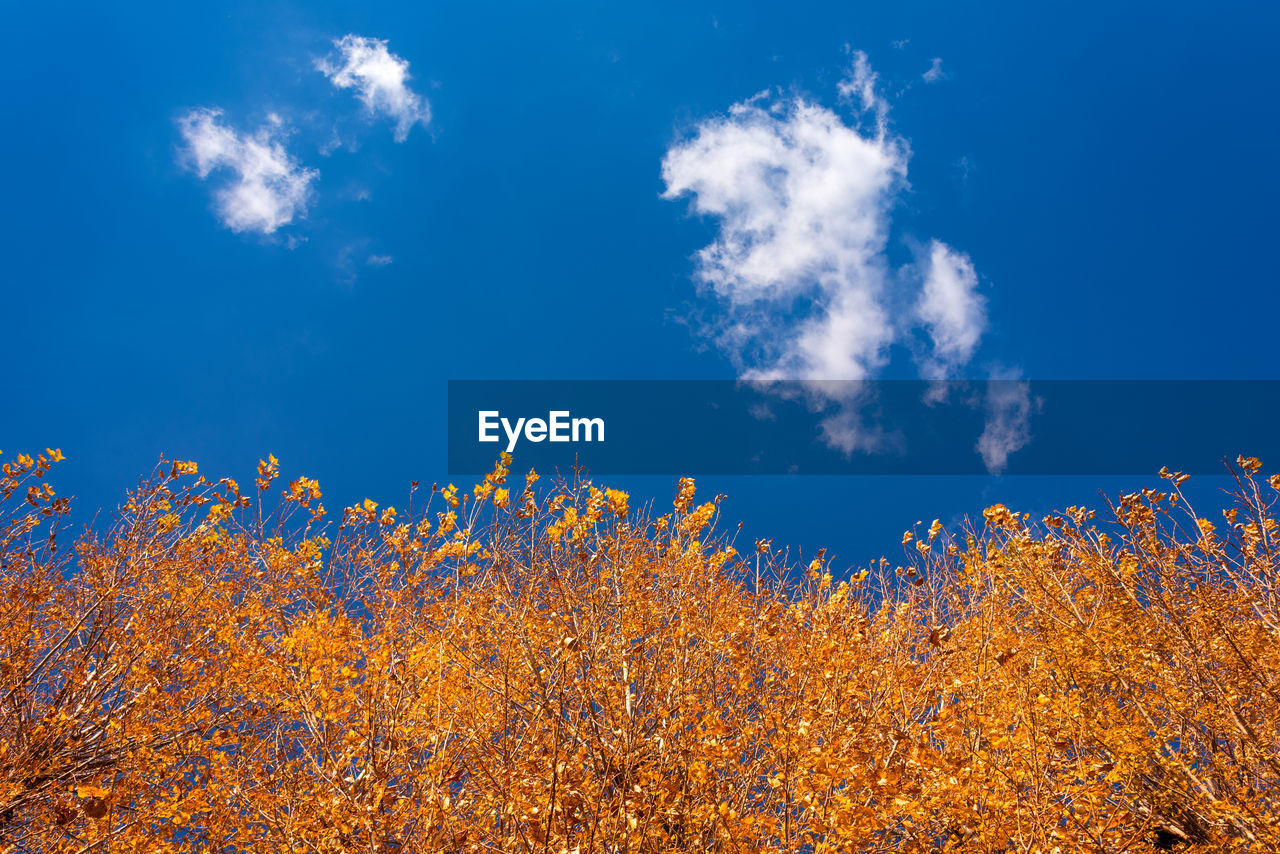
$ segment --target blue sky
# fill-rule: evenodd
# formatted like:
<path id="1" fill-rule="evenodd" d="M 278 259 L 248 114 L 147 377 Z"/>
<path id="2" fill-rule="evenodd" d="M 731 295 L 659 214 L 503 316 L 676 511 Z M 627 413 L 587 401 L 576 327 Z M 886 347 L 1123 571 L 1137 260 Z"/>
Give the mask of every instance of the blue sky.
<path id="1" fill-rule="evenodd" d="M 8 8 L 5 105 L 3 222 L 6 403 L 0 411 L 0 447 L 8 454 L 55 445 L 67 454 L 56 484 L 88 510 L 111 505 L 161 456 L 197 459 L 205 472 L 246 477 L 259 457 L 275 452 L 286 471 L 318 477 L 332 506 L 366 497 L 399 504 L 410 480 L 445 481 L 445 381 L 466 378 L 728 378 L 751 373 L 986 376 L 1003 371 L 1036 378 L 1276 378 L 1269 324 L 1280 304 L 1273 258 L 1278 132 L 1274 4 L 683 3 L 677 4 L 138 4 L 107 9 L 56 2 Z M 1038 512 L 1137 484 L 1133 479 L 995 477 L 729 478 L 699 479 L 749 531 L 808 551 L 825 544 L 849 564 L 896 552 L 901 531 L 918 519 L 976 514 L 993 500 Z M 735 156 L 793 189 L 763 195 L 716 171 Z M 752 241 L 751 222 L 795 237 L 811 220 L 834 224 L 823 239 Z M 632 494 L 669 500 L 670 479 L 627 478 Z M 818 155 L 794 140 L 819 127 Z M 871 171 L 849 174 L 840 150 Z M 272 169 L 266 198 L 252 181 Z M 742 140 L 777 144 L 765 157 Z M 944 291 L 925 309 L 931 281 Z M 889 157 L 874 169 L 857 157 Z M 1206 503 L 1220 484 L 1204 479 Z"/>

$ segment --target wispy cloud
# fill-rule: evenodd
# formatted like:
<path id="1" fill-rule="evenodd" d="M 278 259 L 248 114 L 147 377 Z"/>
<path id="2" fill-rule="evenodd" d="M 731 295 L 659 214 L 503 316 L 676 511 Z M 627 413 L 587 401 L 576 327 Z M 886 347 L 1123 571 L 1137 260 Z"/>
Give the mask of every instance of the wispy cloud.
<path id="1" fill-rule="evenodd" d="M 837 83 L 837 90 L 842 100 L 855 102 L 865 114 L 874 116 L 876 123 L 876 131 L 881 140 L 885 136 L 887 116 L 889 107 L 888 103 L 878 91 L 878 76 L 873 70 L 865 53 L 857 50 L 853 55 L 853 63 L 847 74 Z"/>
<path id="2" fill-rule="evenodd" d="M 216 172 L 229 172 L 229 180 L 214 191 L 217 213 L 223 224 L 234 231 L 270 234 L 305 213 L 312 182 L 320 173 L 304 167 L 286 151 L 281 141 L 286 131 L 280 118 L 274 115 L 253 134 L 243 134 L 224 123 L 221 109 L 192 109 L 176 121 L 185 146 L 180 151 L 181 160 L 203 180 Z"/>
<path id="3" fill-rule="evenodd" d="M 428 125 L 431 115 L 427 100 L 409 88 L 409 62 L 388 50 L 386 40 L 348 34 L 334 41 L 336 55 L 316 60 L 316 67 L 338 88 L 354 90 L 370 115 L 383 114 L 395 122 L 394 139 L 403 142 L 415 124 Z"/>
<path id="4" fill-rule="evenodd" d="M 1030 416 L 1040 403 L 1032 398 L 1028 381 L 1019 380 L 1017 371 L 999 372 L 987 382 L 982 404 L 986 414 L 983 432 L 978 439 L 976 449 L 980 454 L 988 471 L 995 474 L 1002 473 L 1007 466 L 1009 456 L 1030 442 Z"/>
<path id="5" fill-rule="evenodd" d="M 930 68 L 925 71 L 922 75 L 923 80 L 927 83 L 933 83 L 942 80 L 947 76 L 942 67 L 942 59 L 936 57 L 932 59 Z"/>
<path id="6" fill-rule="evenodd" d="M 390 266 L 395 263 L 394 255 L 369 251 L 374 245 L 373 239 L 368 237 L 359 237 L 342 244 L 335 257 L 334 266 L 337 281 L 344 286 L 354 286 L 359 280 L 363 271 L 367 268 L 377 269 Z"/>
<path id="7" fill-rule="evenodd" d="M 969 257 L 956 251 L 941 241 L 933 240 L 930 246 L 921 292 L 916 305 L 916 316 L 931 338 L 932 352 L 921 364 L 921 372 L 925 379 L 945 379 L 971 360 L 986 326 L 986 301 L 978 292 L 978 277 Z"/>

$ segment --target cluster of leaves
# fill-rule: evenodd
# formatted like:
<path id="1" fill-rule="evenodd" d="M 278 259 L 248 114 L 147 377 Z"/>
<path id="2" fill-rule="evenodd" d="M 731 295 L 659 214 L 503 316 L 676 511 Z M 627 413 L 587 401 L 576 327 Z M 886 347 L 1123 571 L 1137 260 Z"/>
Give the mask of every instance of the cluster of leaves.
<path id="1" fill-rule="evenodd" d="M 111 530 L 61 551 L 56 526 L 68 508 L 41 479 L 58 452 L 5 464 L 0 492 L 0 851 L 486 852 L 792 852 L 1280 850 L 1280 598 L 1273 505 L 1280 478 L 1262 481 L 1256 459 L 1238 460 L 1236 504 L 1217 527 L 1188 508 L 1180 475 L 1166 472 L 1167 490 L 1121 496 L 1105 525 L 1077 507 L 1035 523 L 996 505 L 980 529 L 908 531 L 903 567 L 881 561 L 837 584 L 823 556 L 797 567 L 763 540 L 743 556 L 716 530 L 718 499 L 698 505 L 693 481 L 681 480 L 672 511 L 657 518 L 585 480 L 513 487 L 507 457 L 467 496 L 450 485 L 404 513 L 367 501 L 327 524 L 318 483 L 303 477 L 281 487 L 275 458 L 262 462 L 252 493 L 229 479 L 211 483 L 184 461 L 157 473 L 130 496 Z"/>

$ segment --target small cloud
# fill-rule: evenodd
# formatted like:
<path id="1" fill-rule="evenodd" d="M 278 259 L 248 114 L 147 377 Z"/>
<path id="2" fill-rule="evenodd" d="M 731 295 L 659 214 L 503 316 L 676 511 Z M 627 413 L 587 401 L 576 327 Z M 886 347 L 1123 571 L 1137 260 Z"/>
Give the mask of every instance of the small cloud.
<path id="1" fill-rule="evenodd" d="M 927 379 L 944 379 L 971 359 L 986 326 L 986 306 L 984 298 L 977 292 L 978 279 L 971 259 L 935 238 L 931 243 L 922 290 L 916 306 L 916 316 L 931 337 L 932 353 L 921 365 L 921 373 Z"/>
<path id="2" fill-rule="evenodd" d="M 1007 466 L 1009 456 L 1030 442 L 1030 416 L 1039 406 L 1039 401 L 1032 399 L 1028 382 L 1019 379 L 1015 371 L 995 374 L 988 382 L 982 404 L 986 414 L 984 429 L 975 446 L 990 474 L 1001 474 Z"/>
<path id="3" fill-rule="evenodd" d="M 932 60 L 930 68 L 922 74 L 923 80 L 927 83 L 932 83 L 937 82 L 943 79 L 947 76 L 942 67 L 942 59 L 935 56 Z"/>
<path id="4" fill-rule="evenodd" d="M 370 115 L 383 114 L 395 121 L 395 141 L 403 142 L 415 124 L 428 125 L 431 115 L 427 100 L 410 89 L 407 85 L 409 78 L 409 62 L 389 51 L 385 40 L 348 34 L 333 42 L 339 56 L 316 60 L 316 67 L 338 88 L 353 88 Z"/>
<path id="5" fill-rule="evenodd" d="M 893 48 L 897 50 L 904 50 L 911 40 L 908 38 L 898 40 L 894 40 L 890 43 Z"/>
<path id="6" fill-rule="evenodd" d="M 355 285 L 359 279 L 361 271 L 365 268 L 381 268 L 394 264 L 394 256 L 390 254 L 379 254 L 370 251 L 373 245 L 372 238 L 361 237 L 352 240 L 341 247 L 335 259 L 335 269 L 337 280 L 342 284 L 349 287 Z"/>
<path id="7" fill-rule="evenodd" d="M 251 135 L 239 133 L 224 123 L 221 109 L 192 109 L 176 122 L 185 145 L 180 154 L 182 161 L 203 180 L 216 171 L 227 170 L 235 176 L 215 192 L 216 209 L 223 225 L 236 232 L 248 231 L 269 234 L 304 214 L 311 191 L 311 182 L 320 174 L 315 170 L 302 167 L 284 148 L 278 138 L 286 134 L 281 118 L 272 113 L 267 124 Z"/>
<path id="8" fill-rule="evenodd" d="M 877 89 L 878 75 L 872 70 L 866 54 L 862 51 L 853 52 L 854 62 L 846 77 L 837 84 L 837 89 L 842 100 L 847 101 L 856 101 L 864 112 L 875 116 L 878 130 L 883 134 L 888 112 L 888 103 L 879 93 Z"/>

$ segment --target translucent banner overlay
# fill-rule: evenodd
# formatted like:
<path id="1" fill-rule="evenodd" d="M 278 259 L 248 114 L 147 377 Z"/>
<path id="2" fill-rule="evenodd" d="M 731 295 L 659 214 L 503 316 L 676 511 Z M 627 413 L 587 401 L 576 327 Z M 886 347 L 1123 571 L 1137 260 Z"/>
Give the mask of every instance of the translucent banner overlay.
<path id="1" fill-rule="evenodd" d="M 750 382 L 689 380 L 555 381 L 455 380 L 448 383 L 448 468 L 451 475 L 476 474 L 489 470 L 501 451 L 510 450 L 519 468 L 567 472 L 579 464 L 595 475 L 800 474 L 951 475 L 1152 474 L 1163 466 L 1193 474 L 1222 474 L 1224 461 L 1242 453 L 1280 461 L 1280 381 L 1139 380 L 1091 381 L 1052 380 L 801 382 Z"/>

